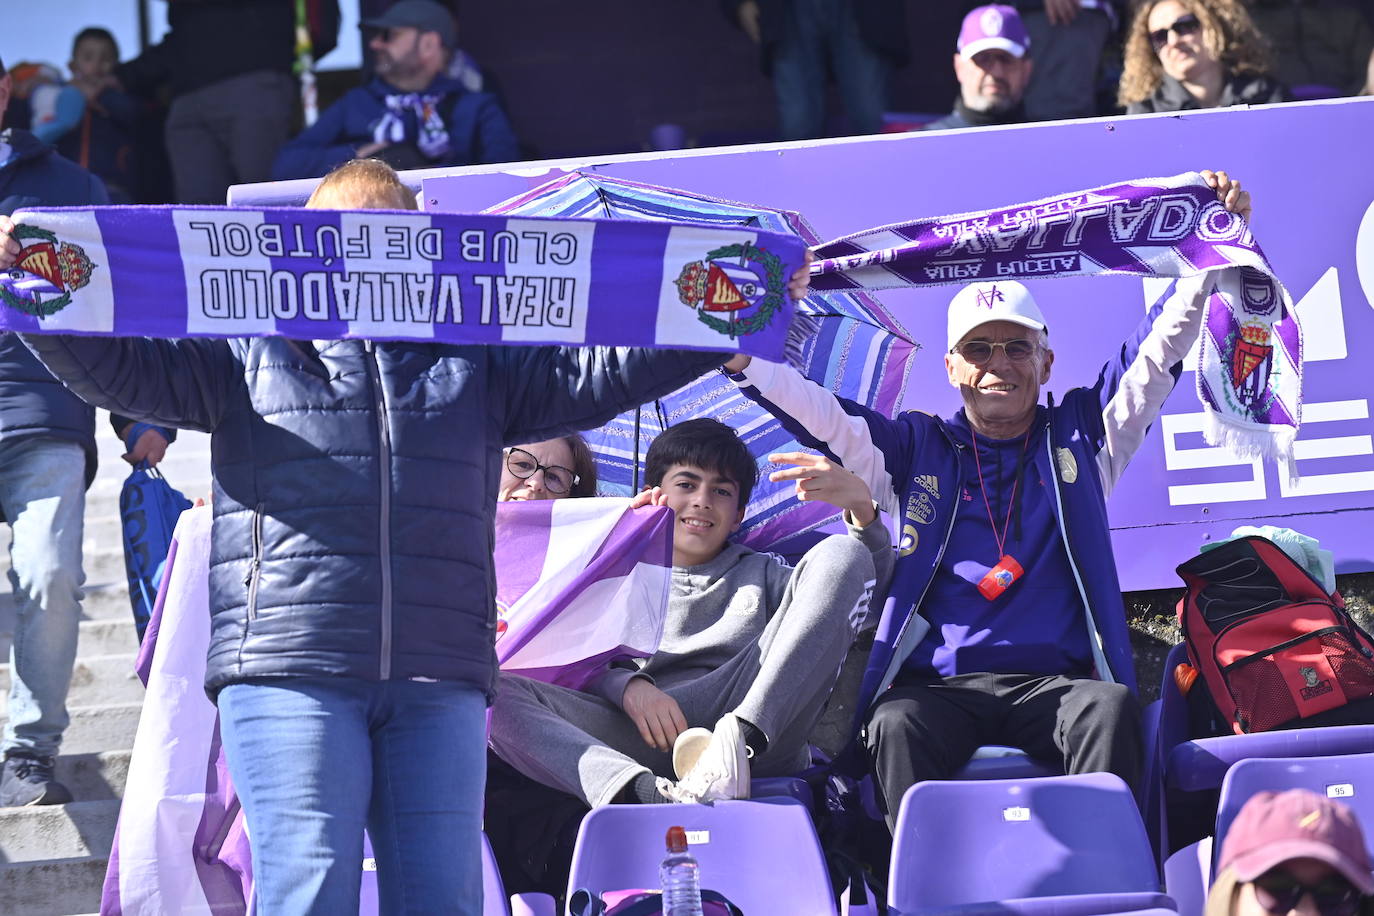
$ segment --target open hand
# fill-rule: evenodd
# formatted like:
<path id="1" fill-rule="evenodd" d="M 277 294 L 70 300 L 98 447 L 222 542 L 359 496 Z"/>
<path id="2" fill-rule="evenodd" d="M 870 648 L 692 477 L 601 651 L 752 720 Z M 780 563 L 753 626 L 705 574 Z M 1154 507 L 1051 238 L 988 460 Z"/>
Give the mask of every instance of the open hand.
<path id="1" fill-rule="evenodd" d="M 822 501 L 849 512 L 860 525 L 868 525 L 876 516 L 869 487 L 864 481 L 852 472 L 822 456 L 803 452 L 771 453 L 767 459 L 773 463 L 794 465 L 771 473 L 769 479 L 775 482 L 794 480 L 796 496 L 800 501 Z"/>
<path id="2" fill-rule="evenodd" d="M 1224 171 L 1201 170 L 1200 174 L 1211 188 L 1215 189 L 1219 200 L 1223 203 L 1229 212 L 1237 213 L 1248 223 L 1252 216 L 1252 206 L 1250 192 L 1242 190 L 1240 181 L 1232 178 Z"/>
<path id="3" fill-rule="evenodd" d="M 629 508 L 634 509 L 649 506 L 667 506 L 667 497 L 662 488 L 657 486 L 645 489 L 633 497 Z"/>
<path id="4" fill-rule="evenodd" d="M 646 744 L 664 752 L 671 752 L 677 736 L 688 727 L 680 707 L 675 700 L 644 678 L 636 677 L 629 680 L 621 699 L 622 708 L 635 724 Z"/>

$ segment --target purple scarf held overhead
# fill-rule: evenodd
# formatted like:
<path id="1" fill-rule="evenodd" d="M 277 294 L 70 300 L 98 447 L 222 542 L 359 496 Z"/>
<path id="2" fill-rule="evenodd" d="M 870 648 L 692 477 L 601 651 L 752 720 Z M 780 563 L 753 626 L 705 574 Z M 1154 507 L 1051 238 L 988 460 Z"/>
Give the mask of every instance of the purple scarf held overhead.
<path id="1" fill-rule="evenodd" d="M 1228 212 L 1199 174 L 1189 173 L 1169 178 L 1135 180 L 1001 208 L 890 225 L 853 234 L 819 246 L 812 270 L 813 290 L 878 289 L 994 280 L 1123 274 L 1144 277 L 1184 278 L 1205 275 L 1211 282 L 1196 373 L 1198 395 L 1208 419 L 1203 432 L 1210 445 L 1220 445 L 1245 458 L 1261 456 L 1286 460 L 1293 474 L 1292 448 L 1301 419 L 1302 336 L 1292 301 L 1241 217 Z"/>
<path id="2" fill-rule="evenodd" d="M 740 227 L 721 228 L 679 223 L 384 211 L 163 207 L 87 207 L 19 210 L 13 237 L 23 246 L 15 266 L 0 273 L 0 331 L 167 338 L 280 336 L 304 340 L 356 338 L 462 344 L 601 345 L 739 352 L 781 361 L 793 307 L 785 284 L 804 259 L 804 242 L 795 236 Z"/>

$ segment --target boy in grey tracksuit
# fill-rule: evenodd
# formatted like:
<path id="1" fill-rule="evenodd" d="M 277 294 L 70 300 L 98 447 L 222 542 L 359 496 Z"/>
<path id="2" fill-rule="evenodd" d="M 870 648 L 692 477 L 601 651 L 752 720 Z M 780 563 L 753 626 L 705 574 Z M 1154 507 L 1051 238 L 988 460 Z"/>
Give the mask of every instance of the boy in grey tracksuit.
<path id="1" fill-rule="evenodd" d="M 807 766 L 807 741 L 875 591 L 885 589 L 895 565 L 888 532 L 875 511 L 867 485 L 850 472 L 819 456 L 797 453 L 770 456 L 770 461 L 794 465 L 771 476 L 796 481 L 799 499 L 819 499 L 844 510 L 850 535 L 829 537 L 811 549 L 794 570 L 776 557 L 725 541 L 741 522 L 756 473 L 753 457 L 731 429 L 713 420 L 692 420 L 671 428 L 656 439 L 646 456 L 646 478 L 652 488 L 637 498 L 640 505 L 666 505 L 674 509 L 674 566 L 668 612 L 660 648 L 650 659 L 611 668 L 584 692 L 502 674 L 492 712 L 491 743 L 497 754 L 529 777 L 598 805 L 614 802 L 707 801 L 748 797 L 750 775 L 787 775 Z"/>

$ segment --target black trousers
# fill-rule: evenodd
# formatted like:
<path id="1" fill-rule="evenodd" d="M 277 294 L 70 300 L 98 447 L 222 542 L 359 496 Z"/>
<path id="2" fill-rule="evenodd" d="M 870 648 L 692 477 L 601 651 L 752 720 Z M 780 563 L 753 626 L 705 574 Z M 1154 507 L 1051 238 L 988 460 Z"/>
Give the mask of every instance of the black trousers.
<path id="1" fill-rule="evenodd" d="M 1143 762 L 1140 710 L 1134 694 L 1126 687 L 1093 679 L 1051 675 L 976 673 L 940 679 L 903 671 L 876 705 L 867 723 L 866 745 L 876 776 L 878 800 L 890 829 L 894 829 L 903 793 L 918 781 L 950 778 L 982 744 L 1018 747 L 1033 757 L 1061 763 L 1067 774 L 1109 771 L 1121 777 L 1134 792 L 1138 790 Z"/>

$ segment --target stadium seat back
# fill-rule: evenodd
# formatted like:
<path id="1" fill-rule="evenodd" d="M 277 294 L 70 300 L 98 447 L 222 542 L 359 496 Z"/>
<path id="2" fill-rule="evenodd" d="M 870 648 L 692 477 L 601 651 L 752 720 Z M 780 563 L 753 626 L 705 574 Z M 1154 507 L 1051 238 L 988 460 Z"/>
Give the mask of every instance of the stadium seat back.
<path id="1" fill-rule="evenodd" d="M 889 887 L 889 905 L 902 912 L 1002 900 L 1072 895 L 1158 893 L 1159 883 L 1149 840 L 1130 791 L 1118 777 L 1106 773 L 992 781 L 931 781 L 914 785 L 903 798 L 896 830 Z"/>
<path id="2" fill-rule="evenodd" d="M 572 862 L 568 893 L 581 888 L 600 895 L 610 891 L 660 887 L 658 868 L 665 854 L 665 835 L 672 825 L 682 826 L 687 832 L 691 852 L 699 862 L 701 886 L 719 892 L 747 913 L 835 914 L 835 905 L 824 858 L 806 807 L 791 798 L 780 797 L 753 801 L 726 801 L 708 805 L 608 805 L 593 810 L 582 820 Z"/>

